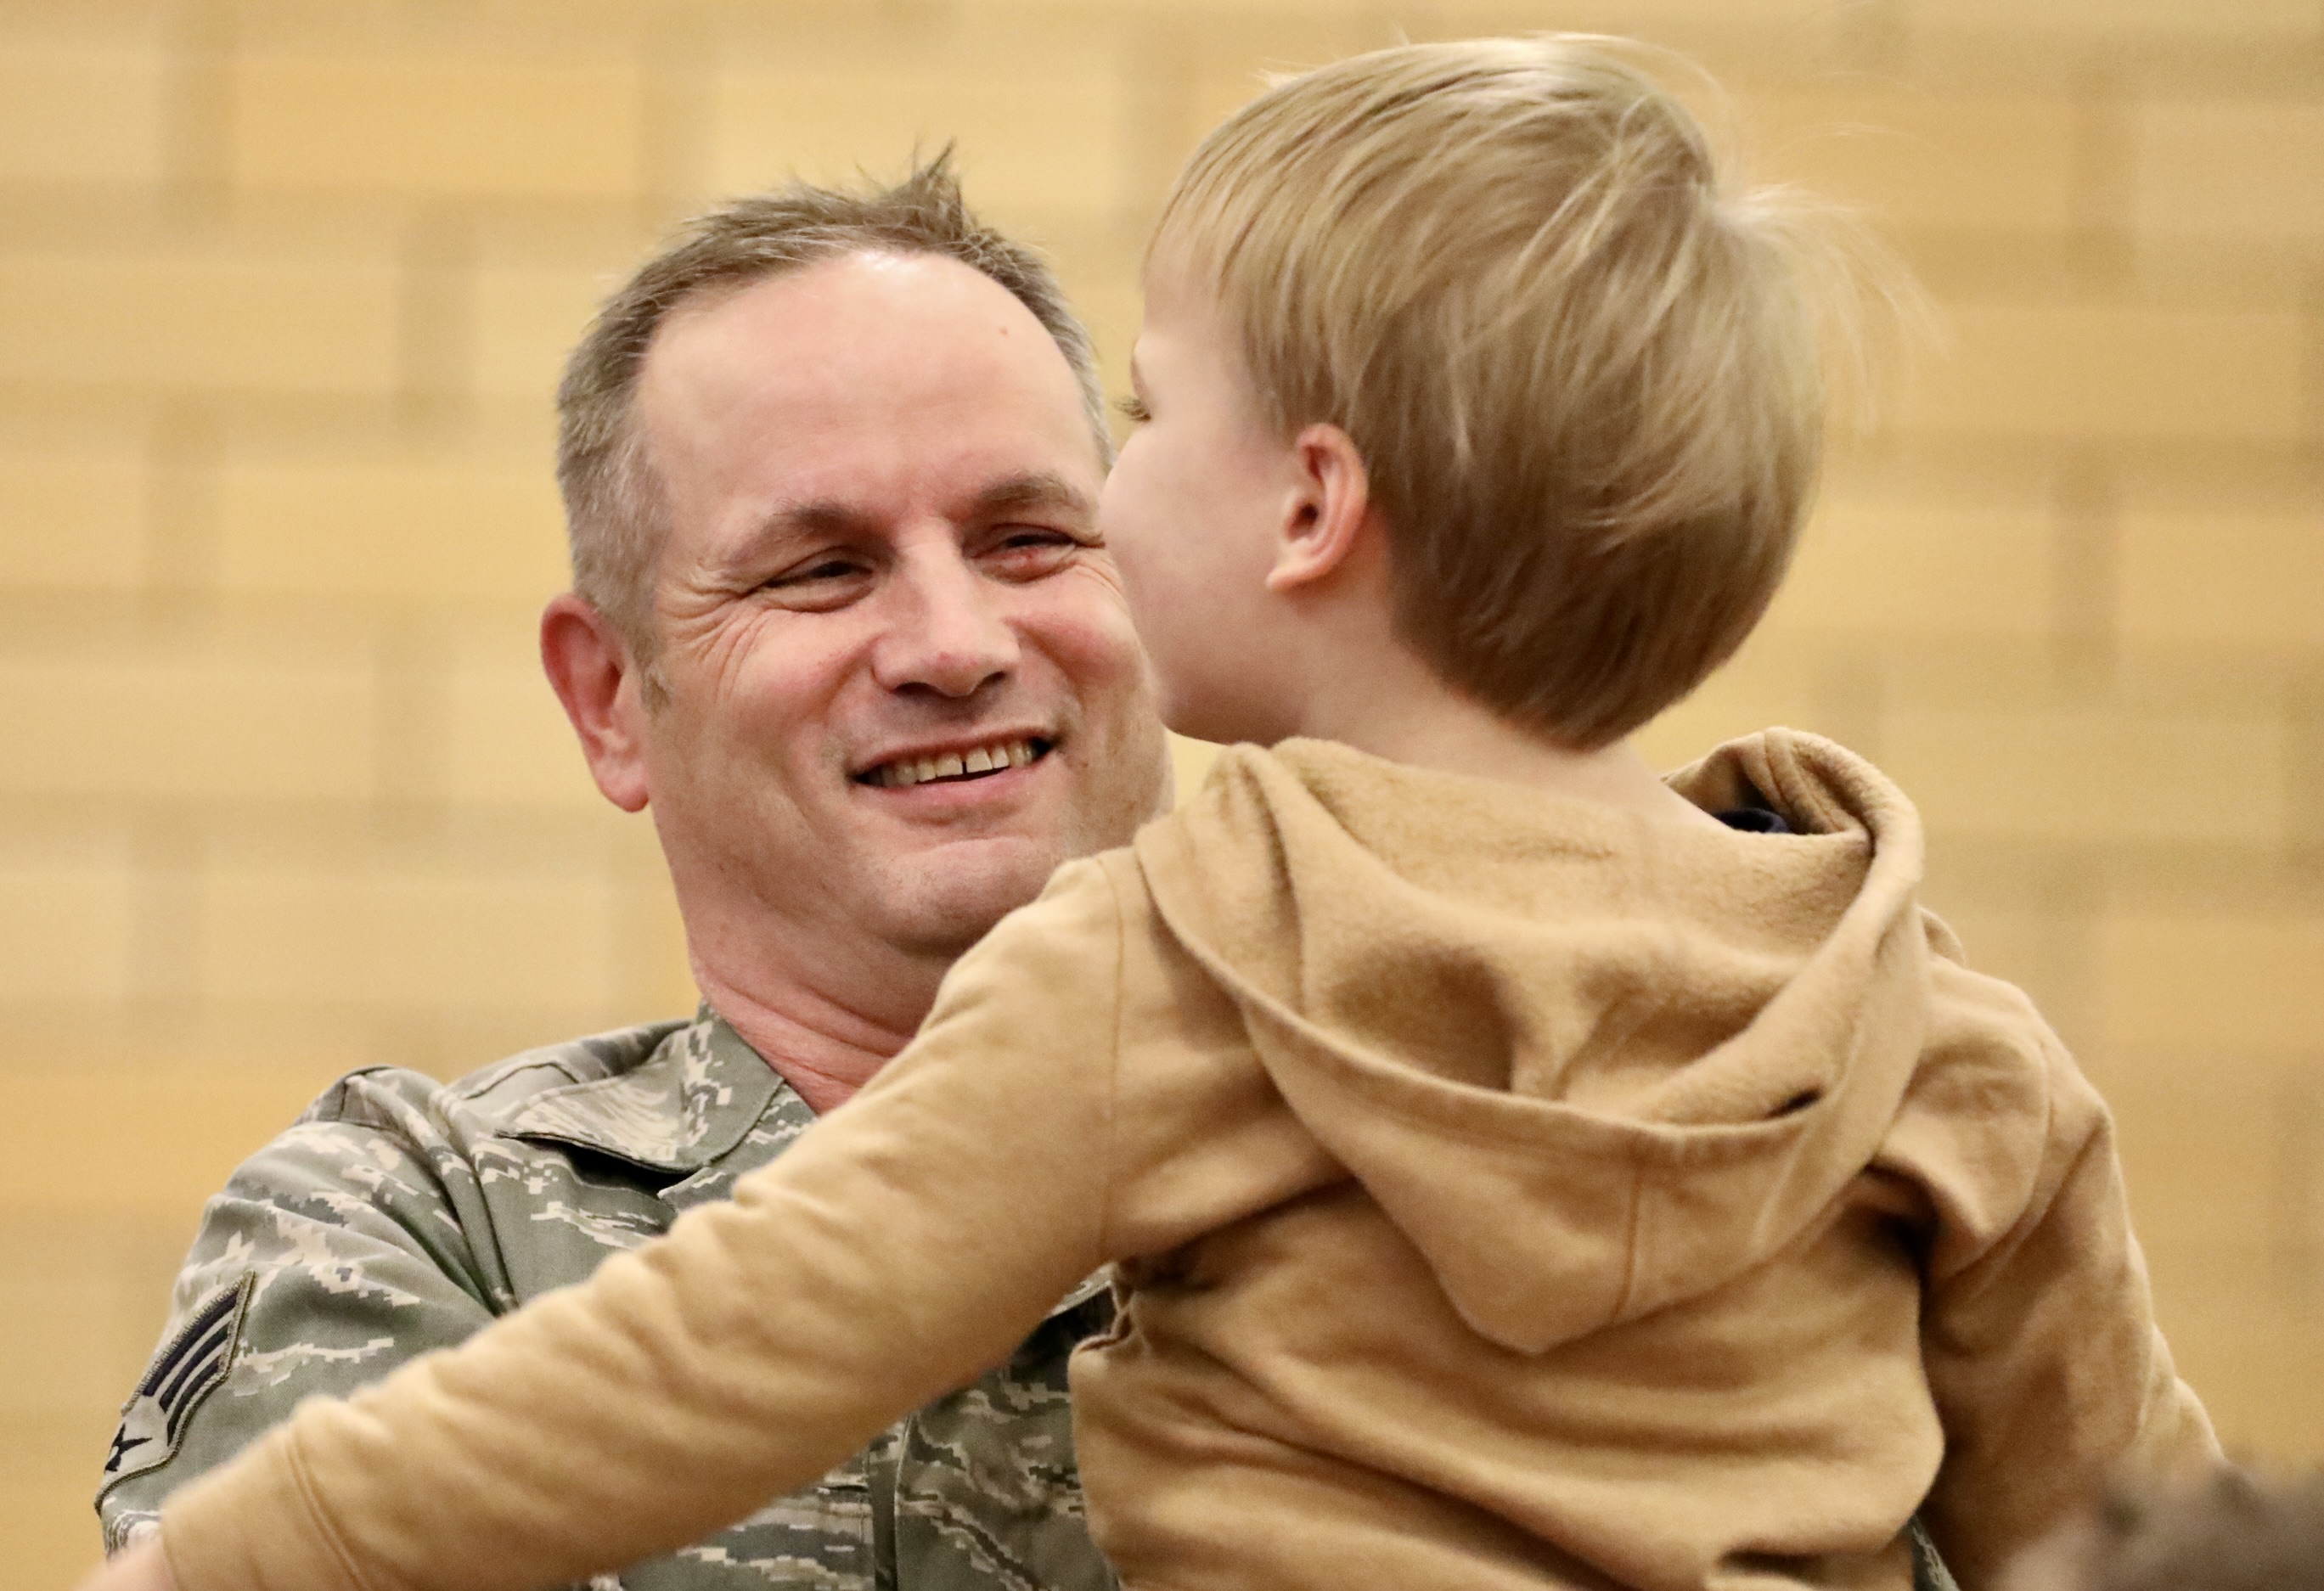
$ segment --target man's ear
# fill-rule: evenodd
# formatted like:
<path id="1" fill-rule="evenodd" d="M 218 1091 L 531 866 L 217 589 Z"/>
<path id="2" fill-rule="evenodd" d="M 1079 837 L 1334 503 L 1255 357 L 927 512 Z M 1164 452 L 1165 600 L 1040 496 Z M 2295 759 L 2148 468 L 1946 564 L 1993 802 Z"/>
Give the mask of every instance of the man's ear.
<path id="1" fill-rule="evenodd" d="M 644 706 L 641 694 L 642 679 L 625 639 L 598 609 L 575 593 L 567 592 L 550 601 L 540 621 L 540 648 L 543 667 L 578 738 L 595 781 L 606 798 L 625 812 L 635 813 L 647 805 L 649 793 L 644 752 Z"/>
<path id="2" fill-rule="evenodd" d="M 1266 580 L 1270 592 L 1287 593 L 1309 587 L 1345 567 L 1372 532 L 1368 474 L 1360 451 L 1346 432 L 1334 425 L 1317 424 L 1303 428 L 1292 444 L 1298 480 L 1278 540 L 1275 562 Z"/>

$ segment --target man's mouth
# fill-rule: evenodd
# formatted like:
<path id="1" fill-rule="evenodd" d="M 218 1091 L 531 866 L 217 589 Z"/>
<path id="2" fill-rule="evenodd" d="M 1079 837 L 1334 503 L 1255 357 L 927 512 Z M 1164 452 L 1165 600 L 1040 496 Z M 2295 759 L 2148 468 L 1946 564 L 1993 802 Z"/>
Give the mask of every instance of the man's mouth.
<path id="1" fill-rule="evenodd" d="M 874 767 L 855 777 L 856 782 L 884 788 L 906 787 L 931 782 L 960 782 L 981 778 L 1036 762 L 1049 753 L 1054 742 L 1035 737 L 998 741 L 969 750 L 918 758 L 900 758 Z"/>

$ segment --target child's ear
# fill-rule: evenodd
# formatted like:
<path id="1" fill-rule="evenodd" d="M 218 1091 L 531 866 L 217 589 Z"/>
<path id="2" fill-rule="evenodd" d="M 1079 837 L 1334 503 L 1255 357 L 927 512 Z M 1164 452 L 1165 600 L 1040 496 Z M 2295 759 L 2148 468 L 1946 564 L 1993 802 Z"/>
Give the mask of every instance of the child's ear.
<path id="1" fill-rule="evenodd" d="M 1347 565 L 1371 530 L 1368 474 L 1360 453 L 1346 432 L 1333 424 L 1315 424 L 1304 428 L 1291 444 L 1297 479 L 1279 535 L 1275 562 L 1266 580 L 1268 590 L 1286 593 L 1324 580 Z"/>

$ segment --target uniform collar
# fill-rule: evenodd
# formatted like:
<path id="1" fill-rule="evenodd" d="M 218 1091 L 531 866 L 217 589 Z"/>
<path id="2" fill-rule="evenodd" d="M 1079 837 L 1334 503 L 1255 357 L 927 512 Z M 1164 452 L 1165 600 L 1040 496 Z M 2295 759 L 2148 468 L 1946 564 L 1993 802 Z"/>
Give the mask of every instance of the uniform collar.
<path id="1" fill-rule="evenodd" d="M 669 1034 L 640 1064 L 612 1076 L 553 1090 L 532 1099 L 512 1115 L 503 1131 L 510 1136 L 553 1142 L 593 1150 L 649 1169 L 684 1175 L 703 1170 L 734 1151 L 770 1113 L 787 1114 L 786 1104 L 813 1118 L 793 1089 L 725 1023 L 705 1005 L 691 1023 Z"/>
<path id="2" fill-rule="evenodd" d="M 506 1136 L 586 1148 L 679 1178 L 658 1195 L 679 1210 L 729 1196 L 734 1180 L 772 1159 L 816 1119 L 803 1098 L 722 1018 L 704 1004 L 693 1022 L 669 1034 L 639 1065 L 608 1077 L 550 1090 L 528 1102 L 503 1128 Z M 1094 1302 L 1109 1291 L 1110 1271 L 1086 1278 L 1050 1311 L 1051 1320 L 1088 1307 L 1088 1319 L 1074 1318 L 1074 1338 L 1102 1328 L 1111 1312 Z"/>

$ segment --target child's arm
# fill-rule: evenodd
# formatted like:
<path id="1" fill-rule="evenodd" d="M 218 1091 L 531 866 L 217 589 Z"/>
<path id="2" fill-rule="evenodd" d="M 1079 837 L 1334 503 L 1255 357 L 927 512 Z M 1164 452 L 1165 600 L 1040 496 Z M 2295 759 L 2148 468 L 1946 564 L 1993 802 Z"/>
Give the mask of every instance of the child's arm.
<path id="1" fill-rule="evenodd" d="M 512 1591 L 570 1581 L 681 1545 L 821 1475 L 901 1414 L 966 1380 L 1009 1352 L 1068 1289 L 1103 1260 L 1121 921 L 1103 869 L 1087 862 L 1063 870 L 1041 901 L 1011 917 L 954 970 L 922 1035 L 871 1087 L 721 1203 L 687 1215 L 665 1239 L 606 1263 L 587 1284 L 554 1293 L 346 1402 L 314 1402 L 235 1461 L 171 1499 L 161 1537 L 181 1591 Z"/>
<path id="2" fill-rule="evenodd" d="M 2003 1561 L 2096 1499 L 2110 1480 L 2181 1476 L 2218 1463 L 2220 1450 L 2199 1400 L 2177 1377 L 2154 1318 L 2145 1269 L 2133 1236 L 2107 1108 L 2052 1035 L 2027 1013 L 2017 1031 L 2034 1030 L 2042 1050 L 2032 1078 L 2020 1053 L 2015 1085 L 1970 1063 L 1959 1069 L 1960 1108 L 1993 1123 L 1997 1131 L 1964 1136 L 1969 1154 L 2002 1161 L 2011 1116 L 2046 1112 L 2047 1130 L 2022 1180 L 1986 1165 L 1962 1168 L 1960 1188 L 2017 1184 L 2024 1196 L 2008 1208 L 1978 1209 L 1968 1199 L 1940 1225 L 1923 1323 L 1926 1367 L 1946 1434 L 1947 1454 L 1923 1516 L 1963 1586 L 1988 1585 Z M 2023 998 L 1941 962 L 1933 975 L 1968 1004 Z"/>

